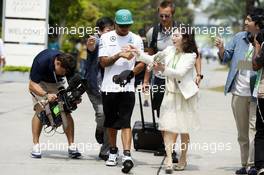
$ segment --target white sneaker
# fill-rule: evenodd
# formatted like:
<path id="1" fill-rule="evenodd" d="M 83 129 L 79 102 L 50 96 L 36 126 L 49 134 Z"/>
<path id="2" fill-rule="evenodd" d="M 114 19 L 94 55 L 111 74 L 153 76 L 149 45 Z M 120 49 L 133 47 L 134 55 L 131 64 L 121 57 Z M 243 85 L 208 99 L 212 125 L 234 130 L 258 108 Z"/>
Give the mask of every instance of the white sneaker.
<path id="1" fill-rule="evenodd" d="M 34 158 L 41 158 L 41 149 L 39 144 L 34 144 L 31 152 L 31 157 Z"/>
<path id="2" fill-rule="evenodd" d="M 123 156 L 122 161 L 123 165 L 122 166 L 122 172 L 125 173 L 129 173 L 130 170 L 134 167 L 134 163 L 132 157 L 130 156 Z"/>
<path id="3" fill-rule="evenodd" d="M 109 166 L 116 166 L 118 162 L 117 161 L 118 157 L 118 153 L 114 154 L 111 154 L 110 152 L 108 160 L 106 161 L 106 165 Z"/>

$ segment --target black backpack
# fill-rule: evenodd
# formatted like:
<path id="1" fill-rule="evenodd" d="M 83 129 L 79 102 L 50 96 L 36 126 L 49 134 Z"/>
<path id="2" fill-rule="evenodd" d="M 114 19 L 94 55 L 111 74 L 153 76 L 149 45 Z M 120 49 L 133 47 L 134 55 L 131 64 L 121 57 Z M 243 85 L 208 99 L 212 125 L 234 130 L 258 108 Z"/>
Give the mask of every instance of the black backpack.
<path id="1" fill-rule="evenodd" d="M 158 52 L 157 43 L 158 34 L 160 30 L 160 26 L 161 28 L 160 24 L 157 24 L 153 26 L 152 38 L 149 48 L 153 49 L 154 53 L 157 53 Z"/>
<path id="2" fill-rule="evenodd" d="M 162 32 L 162 28 L 159 22 L 157 25 L 156 23 L 153 27 L 152 38 L 149 48 L 153 49 L 154 53 L 154 54 L 158 52 L 157 43 L 158 34 L 161 30 Z M 178 24 L 177 23 L 173 21 L 173 27 L 176 27 Z"/>

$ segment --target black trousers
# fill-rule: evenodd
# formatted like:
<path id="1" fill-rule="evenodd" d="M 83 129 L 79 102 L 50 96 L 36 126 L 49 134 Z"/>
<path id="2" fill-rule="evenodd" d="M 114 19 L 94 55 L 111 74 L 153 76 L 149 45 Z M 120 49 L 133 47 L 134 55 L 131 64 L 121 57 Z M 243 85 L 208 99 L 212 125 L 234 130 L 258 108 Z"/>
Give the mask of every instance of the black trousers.
<path id="1" fill-rule="evenodd" d="M 261 117 L 261 115 L 262 114 L 263 118 L 264 116 L 264 99 L 258 98 L 258 103 L 256 116 L 257 118 L 256 123 L 256 127 L 255 144 L 255 165 L 258 170 L 262 168 L 264 168 L 264 123 Z M 260 111 L 261 113 L 260 115 Z"/>
<path id="2" fill-rule="evenodd" d="M 154 78 L 153 85 L 154 86 L 152 90 L 153 94 L 152 104 L 153 110 L 156 110 L 157 112 L 157 117 L 159 117 L 160 113 L 160 109 L 163 99 L 165 91 L 165 79 L 162 79 L 155 76 Z"/>

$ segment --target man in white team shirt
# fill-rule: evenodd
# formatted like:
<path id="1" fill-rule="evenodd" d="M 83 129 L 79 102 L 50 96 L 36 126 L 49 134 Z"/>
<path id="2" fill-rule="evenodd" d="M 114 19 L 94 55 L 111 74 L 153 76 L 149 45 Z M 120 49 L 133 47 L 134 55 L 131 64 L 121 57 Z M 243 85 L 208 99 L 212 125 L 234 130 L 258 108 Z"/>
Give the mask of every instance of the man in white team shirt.
<path id="1" fill-rule="evenodd" d="M 143 51 L 143 43 L 141 37 L 131 32 L 130 31 L 130 27 L 133 23 L 131 11 L 124 9 L 116 11 L 115 18 L 115 30 L 102 35 L 101 38 L 99 48 L 99 57 L 101 66 L 105 68 L 105 71 L 101 89 L 102 93 L 103 105 L 105 116 L 104 126 L 108 129 L 109 136 L 110 152 L 108 160 L 106 162 L 107 166 L 117 166 L 118 150 L 116 143 L 117 131 L 121 129 L 121 136 L 123 147 L 123 153 L 124 155 L 122 159 L 123 165 L 122 172 L 128 173 L 134 165 L 130 152 L 132 136 L 130 123 L 135 101 L 134 75 L 136 75 L 142 71 L 144 67 L 144 63 L 140 63 L 135 66 L 135 59 L 134 55 L 125 51 L 125 48 L 132 44 Z M 118 75 L 125 70 L 128 70 L 132 76 L 131 80 L 123 87 L 113 82 L 113 76 Z"/>

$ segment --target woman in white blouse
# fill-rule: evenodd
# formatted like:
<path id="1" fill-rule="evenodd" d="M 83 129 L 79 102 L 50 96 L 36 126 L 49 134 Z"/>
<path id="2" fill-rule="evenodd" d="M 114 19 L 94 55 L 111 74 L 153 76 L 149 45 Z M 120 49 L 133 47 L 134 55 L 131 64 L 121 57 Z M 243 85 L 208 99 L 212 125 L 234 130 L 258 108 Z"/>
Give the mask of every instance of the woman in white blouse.
<path id="1" fill-rule="evenodd" d="M 159 121 L 159 130 L 164 131 L 163 137 L 166 148 L 167 157 L 166 160 L 166 173 L 170 175 L 173 171 L 172 162 L 172 150 L 178 134 L 181 134 L 181 154 L 179 162 L 174 168 L 174 170 L 184 170 L 187 164 L 186 158 L 190 136 L 189 135 L 190 130 L 197 129 L 199 126 L 199 121 L 196 113 L 197 109 L 197 95 L 199 90 L 194 81 L 193 73 L 195 61 L 198 54 L 196 43 L 194 38 L 194 34 L 181 33 L 178 29 L 173 32 L 172 38 L 174 46 L 169 46 L 163 51 L 152 56 L 139 52 L 132 45 L 129 50 L 137 54 L 137 61 L 141 61 L 147 64 L 154 64 L 154 71 L 161 71 L 166 77 L 166 89 L 164 99 L 162 103 L 161 114 Z M 164 57 L 163 61 L 155 62 L 157 57 Z"/>

